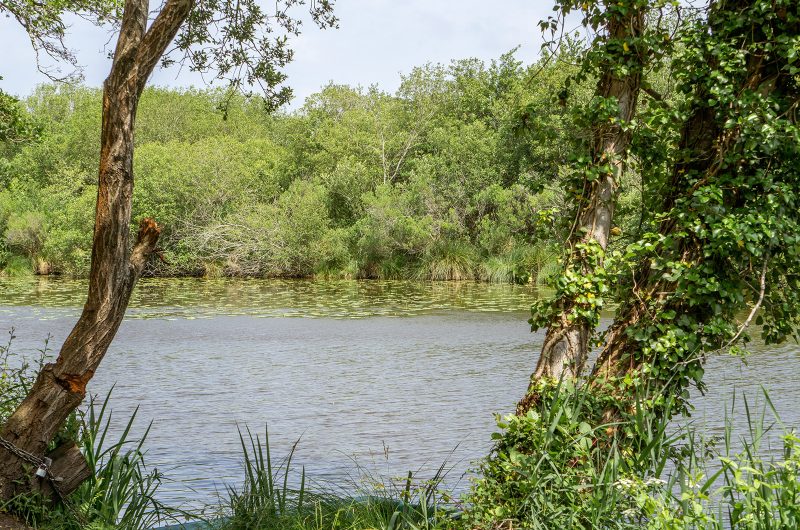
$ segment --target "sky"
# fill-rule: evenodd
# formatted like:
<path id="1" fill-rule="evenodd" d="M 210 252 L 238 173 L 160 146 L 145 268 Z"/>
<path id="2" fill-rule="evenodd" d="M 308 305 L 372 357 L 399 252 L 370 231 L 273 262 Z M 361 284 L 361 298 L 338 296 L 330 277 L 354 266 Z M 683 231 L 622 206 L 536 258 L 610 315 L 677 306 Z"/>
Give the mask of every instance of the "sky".
<path id="1" fill-rule="evenodd" d="M 552 13 L 550 0 L 379 0 L 336 0 L 335 11 L 340 20 L 340 29 L 320 30 L 309 21 L 305 24 L 302 35 L 291 40 L 296 59 L 285 69 L 295 94 L 291 107 L 300 106 L 305 98 L 330 82 L 366 87 L 375 84 L 388 92 L 396 89 L 400 81 L 400 75 L 427 63 L 448 63 L 454 59 L 475 57 L 489 61 L 520 45 L 517 57 L 526 63 L 536 60 L 542 40 L 537 22 Z M 26 96 L 47 79 L 35 66 L 35 56 L 26 35 L 13 19 L 0 17 L 0 89 L 18 96 Z M 87 85 L 99 87 L 111 66 L 107 55 L 115 37 L 107 28 L 97 28 L 76 17 L 69 19 L 67 46 L 76 52 Z M 203 80 L 193 73 L 173 68 L 154 72 L 150 85 L 180 87 L 203 86 Z"/>

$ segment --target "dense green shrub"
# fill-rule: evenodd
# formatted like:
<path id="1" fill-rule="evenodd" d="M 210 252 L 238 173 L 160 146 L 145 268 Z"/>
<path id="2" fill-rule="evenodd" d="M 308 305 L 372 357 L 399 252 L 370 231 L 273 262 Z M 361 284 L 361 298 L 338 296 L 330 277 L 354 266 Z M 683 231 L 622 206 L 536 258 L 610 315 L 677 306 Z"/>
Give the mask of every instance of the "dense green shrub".
<path id="1" fill-rule="evenodd" d="M 215 90 L 178 90 L 155 88 L 145 90 L 137 120 L 133 216 L 151 216 L 164 226 L 160 243 L 164 260 L 153 263 L 148 273 L 169 275 L 206 274 L 273 276 L 333 276 L 379 278 L 488 279 L 495 281 L 534 281 L 542 264 L 531 265 L 526 248 L 547 246 L 561 235 L 541 228 L 541 212 L 553 207 L 552 192 L 540 191 L 540 184 L 557 178 L 563 163 L 569 114 L 553 109 L 551 98 L 565 65 L 538 64 L 525 67 L 508 55 L 487 65 L 475 59 L 419 68 L 404 78 L 396 94 L 335 85 L 325 87 L 295 112 L 266 115 L 257 98 L 232 97 L 226 115 L 219 108 L 226 94 Z M 37 132 L 0 151 L 0 270 L 26 263 L 24 270 L 85 275 L 89 265 L 99 144 L 100 89 L 45 84 L 19 106 L 37 126 Z M 531 113 L 542 123 L 561 132 L 550 136 L 532 134 Z M 501 270 L 510 262 L 509 272 L 489 273 L 485 268 Z"/>
<path id="2" fill-rule="evenodd" d="M 705 439 L 690 425 L 676 426 L 649 410 L 642 399 L 631 410 L 619 411 L 616 401 L 599 388 L 544 380 L 536 387 L 537 402 L 524 414 L 498 418 L 499 431 L 492 436 L 496 442 L 490 455 L 479 463 L 479 474 L 466 498 L 465 524 L 472 528 L 588 529 L 709 530 L 757 530 L 797 528 L 800 523 L 800 449 L 796 432 L 783 426 L 765 392 L 761 412 L 754 412 L 747 399 L 743 399 L 747 432 L 734 433 L 733 422 L 727 420 L 723 436 Z M 769 454 L 769 440 L 778 441 L 782 454 Z M 734 395 L 728 418 L 733 418 L 738 401 Z"/>

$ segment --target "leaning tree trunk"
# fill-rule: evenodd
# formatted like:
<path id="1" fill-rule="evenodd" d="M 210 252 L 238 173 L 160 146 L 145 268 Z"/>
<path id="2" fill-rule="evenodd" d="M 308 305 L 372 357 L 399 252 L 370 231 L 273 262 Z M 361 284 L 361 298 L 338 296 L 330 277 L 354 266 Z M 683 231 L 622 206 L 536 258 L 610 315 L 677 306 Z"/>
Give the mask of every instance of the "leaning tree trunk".
<path id="1" fill-rule="evenodd" d="M 87 300 L 79 320 L 63 345 L 55 363 L 45 365 L 27 396 L 0 431 L 0 436 L 17 448 L 41 457 L 68 416 L 84 399 L 87 385 L 101 362 L 123 319 L 132 291 L 157 243 L 161 228 L 151 219 L 142 219 L 134 245 L 130 246 L 130 226 L 133 184 L 134 125 L 138 102 L 150 73 L 188 15 L 193 4 L 192 0 L 169 0 L 147 30 L 149 4 L 147 0 L 126 0 L 111 72 L 104 84 L 100 164 L 92 256 Z M 17 493 L 41 488 L 48 494 L 47 486 L 34 478 L 30 465 L 10 451 L 0 448 L 0 500 L 9 498 Z M 75 459 L 76 448 L 61 448 L 53 452 L 52 473 L 63 475 L 62 489 L 65 494 L 75 488 L 86 475 L 86 463 Z"/>
<path id="2" fill-rule="evenodd" d="M 603 384 L 609 380 L 638 370 L 641 361 L 635 359 L 637 348 L 636 341 L 627 333 L 628 329 L 652 318 L 650 312 L 657 306 L 660 312 L 672 309 L 679 313 L 691 308 L 676 306 L 665 298 L 675 291 L 675 283 L 664 278 L 663 271 L 652 271 L 649 260 L 645 260 L 635 269 L 633 285 L 634 295 L 624 303 L 606 334 L 603 348 L 592 370 L 591 378 L 594 385 Z M 682 195 L 694 191 L 686 182 L 687 175 L 704 175 L 700 182 L 712 179 L 716 161 L 722 157 L 719 153 L 712 155 L 717 146 L 725 145 L 720 126 L 717 122 L 714 110 L 708 107 L 696 107 L 682 130 L 679 148 L 685 157 L 674 166 L 669 184 L 664 193 L 664 199 L 658 211 L 669 212 Z M 680 260 L 687 263 L 697 261 L 703 247 L 683 239 L 677 252 Z M 675 228 L 675 218 L 669 217 L 659 225 L 659 233 L 666 237 L 672 234 Z"/>
<path id="3" fill-rule="evenodd" d="M 595 180 L 586 179 L 581 196 L 577 221 L 568 241 L 571 253 L 566 267 L 589 275 L 593 270 L 593 265 L 582 250 L 578 248 L 578 243 L 596 243 L 604 252 L 608 243 L 612 226 L 616 193 L 631 138 L 627 126 L 633 118 L 641 85 L 642 66 L 646 58 L 637 52 L 635 47 L 629 47 L 627 42 L 640 36 L 644 26 L 644 8 L 628 9 L 625 15 L 609 15 L 607 26 L 607 40 L 616 60 L 624 60 L 632 63 L 626 76 L 618 76 L 611 64 L 606 64 L 596 87 L 596 97 L 602 100 L 614 99 L 618 106 L 618 120 L 610 122 L 607 118 L 593 127 L 591 148 L 592 168 L 605 167 L 609 169 Z M 588 345 L 592 329 L 583 319 L 571 319 L 570 315 L 578 302 L 573 298 L 563 297 L 558 302 L 559 313 L 555 316 L 548 327 L 536 369 L 531 380 L 532 385 L 541 378 L 577 377 L 583 369 L 588 356 Z M 524 398 L 520 405 L 523 410 L 527 409 Z M 630 51 L 621 53 L 622 48 Z"/>

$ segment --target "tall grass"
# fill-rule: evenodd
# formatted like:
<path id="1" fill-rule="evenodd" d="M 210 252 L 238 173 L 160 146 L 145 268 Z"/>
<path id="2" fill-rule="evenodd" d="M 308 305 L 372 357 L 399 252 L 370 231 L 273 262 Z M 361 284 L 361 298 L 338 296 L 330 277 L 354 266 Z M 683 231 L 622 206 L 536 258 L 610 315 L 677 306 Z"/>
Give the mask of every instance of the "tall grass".
<path id="1" fill-rule="evenodd" d="M 172 518 L 175 513 L 156 499 L 155 495 L 164 477 L 157 469 L 149 469 L 145 463 L 145 453 L 143 447 L 150 430 L 150 425 L 138 439 L 131 439 L 130 434 L 138 412 L 138 407 L 129 417 L 122 432 L 111 440 L 112 414 L 108 406 L 112 391 L 99 403 L 92 399 L 84 416 L 84 427 L 80 438 L 82 451 L 93 473 L 92 478 L 83 483 L 70 499 L 78 506 L 85 519 L 97 525 L 129 530 L 151 528 L 166 519 Z"/>
<path id="2" fill-rule="evenodd" d="M 312 487 L 307 482 L 304 468 L 300 468 L 299 477 L 292 465 L 296 443 L 285 458 L 274 462 L 269 446 L 269 434 L 265 431 L 264 438 L 253 436 L 248 428 L 245 436 L 240 430 L 240 436 L 244 473 L 244 483 L 237 488 L 229 487 L 221 509 L 216 513 L 219 518 L 214 526 L 222 530 L 273 528 L 304 530 L 345 530 L 368 529 L 405 530 L 430 530 L 449 517 L 450 511 L 443 506 L 446 497 L 439 489 L 444 467 L 443 465 L 431 480 L 415 485 L 411 472 L 400 488 L 391 483 L 377 488 L 365 489 L 363 484 L 349 491 L 343 491 L 338 487 L 317 484 Z"/>
<path id="3" fill-rule="evenodd" d="M 524 415 L 511 415 L 497 421 L 501 431 L 492 435 L 496 442 L 491 455 L 479 464 L 479 477 L 467 498 L 469 506 L 465 515 L 471 526 L 478 528 L 517 527 L 536 529 L 569 528 L 633 528 L 619 511 L 632 507 L 630 499 L 613 485 L 629 475 L 638 476 L 643 470 L 662 466 L 665 457 L 659 434 L 655 432 L 635 453 L 625 439 L 615 434 L 622 431 L 620 423 L 595 421 L 602 416 L 603 404 L 589 388 L 560 380 L 553 388 L 541 389 L 539 402 Z M 636 428 L 648 428 L 646 423 Z"/>
<path id="4" fill-rule="evenodd" d="M 517 245 L 504 254 L 488 258 L 481 266 L 481 279 L 495 283 L 534 283 L 538 285 L 542 285 L 559 270 L 558 253 L 552 246 L 540 244 L 541 245 Z"/>
<path id="5" fill-rule="evenodd" d="M 110 391 L 100 403 L 92 399 L 82 416 L 78 442 L 93 475 L 70 495 L 65 504 L 51 506 L 46 500 L 30 495 L 20 496 L 10 502 L 6 509 L 17 514 L 33 527 L 57 530 L 102 529 L 145 530 L 183 514 L 177 510 L 168 508 L 158 501 L 155 496 L 163 478 L 156 469 L 149 470 L 145 464 L 143 446 L 150 428 L 138 439 L 131 439 L 130 434 L 136 418 L 136 411 L 129 417 L 121 433 L 111 437 L 112 415 L 108 406 L 111 395 Z"/>
<path id="6" fill-rule="evenodd" d="M 472 280 L 476 278 L 475 267 L 477 260 L 476 251 L 469 243 L 461 241 L 439 241 L 434 244 L 425 252 L 421 258 L 417 274 L 417 279 L 438 281 L 449 280 Z"/>
<path id="7" fill-rule="evenodd" d="M 764 390 L 761 410 L 756 413 L 746 395 L 741 398 L 746 427 L 745 432 L 735 435 L 733 416 L 738 403 L 735 394 L 726 413 L 724 434 L 719 439 L 705 441 L 692 429 L 684 437 L 686 458 L 682 460 L 657 494 L 641 500 L 640 504 L 645 517 L 664 528 L 696 528 L 702 530 L 740 529 L 753 530 L 800 529 L 800 438 L 794 430 L 783 425 L 768 393 Z M 771 446 L 774 441 L 780 444 L 780 457 L 776 458 Z"/>

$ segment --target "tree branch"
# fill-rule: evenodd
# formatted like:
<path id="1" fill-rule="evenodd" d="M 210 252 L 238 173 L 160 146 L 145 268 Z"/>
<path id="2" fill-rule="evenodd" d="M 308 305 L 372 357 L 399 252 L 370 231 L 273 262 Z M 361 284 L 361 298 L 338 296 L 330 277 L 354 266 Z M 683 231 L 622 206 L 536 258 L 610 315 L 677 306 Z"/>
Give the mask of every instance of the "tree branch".
<path id="1" fill-rule="evenodd" d="M 756 313 L 761 306 L 765 297 L 766 283 L 766 276 L 769 260 L 769 253 L 765 257 L 760 278 L 760 287 L 758 299 L 744 323 L 740 327 L 734 336 L 726 345 L 723 350 L 728 348 L 736 342 L 744 331 L 751 323 Z"/>
<path id="2" fill-rule="evenodd" d="M 660 102 L 664 101 L 664 97 L 652 88 L 648 86 L 644 86 L 643 85 L 642 90 L 644 92 L 653 99 L 658 102 Z"/>
<path id="3" fill-rule="evenodd" d="M 178 31 L 187 18 L 194 4 L 194 0 L 168 0 L 144 36 L 136 55 L 136 63 L 138 68 L 137 89 L 140 94 L 143 90 L 149 76 L 169 45 L 175 38 Z"/>
<path id="4" fill-rule="evenodd" d="M 108 81 L 117 85 L 130 74 L 136 63 L 136 57 L 138 49 L 146 28 L 149 4 L 148 0 L 126 0 L 113 62 Z"/>
<path id="5" fill-rule="evenodd" d="M 155 251 L 158 239 L 161 232 L 161 227 L 151 218 L 145 218 L 141 220 L 138 234 L 130 258 L 131 279 L 135 281 L 141 274 L 149 256 Z"/>

